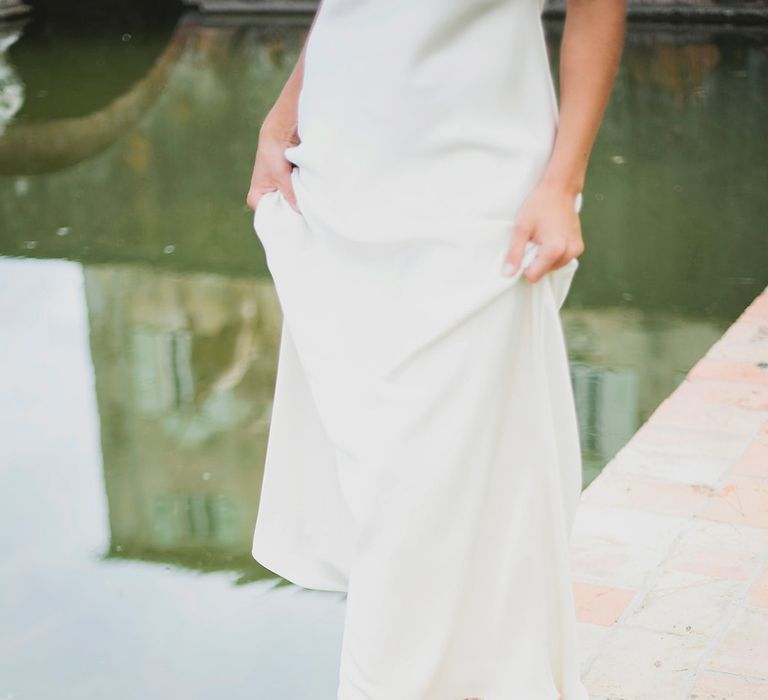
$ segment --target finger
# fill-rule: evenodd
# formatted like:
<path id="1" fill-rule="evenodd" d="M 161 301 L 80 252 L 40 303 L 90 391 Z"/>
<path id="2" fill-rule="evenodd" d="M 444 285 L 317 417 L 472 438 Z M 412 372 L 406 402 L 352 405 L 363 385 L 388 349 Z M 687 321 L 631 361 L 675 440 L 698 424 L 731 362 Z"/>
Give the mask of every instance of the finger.
<path id="1" fill-rule="evenodd" d="M 297 213 L 301 213 L 299 209 L 297 199 L 294 190 L 291 176 L 292 168 L 282 175 L 279 183 L 279 187 L 289 204 Z"/>
<path id="2" fill-rule="evenodd" d="M 246 204 L 250 209 L 255 211 L 258 205 L 259 200 L 264 194 L 263 190 L 251 188 L 248 193 L 246 199 Z"/>
<path id="3" fill-rule="evenodd" d="M 552 269 L 558 269 L 567 265 L 573 260 L 578 257 L 583 253 L 585 248 L 582 240 L 577 240 L 575 241 L 571 241 L 566 247 L 565 253 L 553 264 Z"/>
<path id="4" fill-rule="evenodd" d="M 252 186 L 249 191 L 246 197 L 246 203 L 249 208 L 255 211 L 262 196 L 268 192 L 275 191 L 277 187 Z"/>
<path id="5" fill-rule="evenodd" d="M 573 253 L 569 250 L 553 262 L 549 270 L 554 270 L 559 269 L 567 265 L 574 257 Z"/>
<path id="6" fill-rule="evenodd" d="M 531 264 L 526 269 L 524 274 L 529 281 L 533 283 L 539 281 L 541 277 L 553 268 L 553 264 L 563 255 L 563 247 L 552 244 L 542 246 Z"/>
<path id="7" fill-rule="evenodd" d="M 506 276 L 512 276 L 519 269 L 525 250 L 526 245 L 532 236 L 533 228 L 523 223 L 516 222 L 513 229 L 512 241 L 502 268 L 502 274 Z"/>

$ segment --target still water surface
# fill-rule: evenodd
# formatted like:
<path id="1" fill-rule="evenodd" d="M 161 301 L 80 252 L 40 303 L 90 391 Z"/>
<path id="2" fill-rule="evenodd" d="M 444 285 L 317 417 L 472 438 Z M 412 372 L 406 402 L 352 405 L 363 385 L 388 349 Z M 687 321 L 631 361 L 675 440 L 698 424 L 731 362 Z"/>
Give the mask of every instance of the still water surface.
<path id="1" fill-rule="evenodd" d="M 189 16 L 164 28 L 56 34 L 37 24 L 0 30 L 0 412 L 0 618 L 0 698 L 24 700 L 201 698 L 323 700 L 333 698 L 344 597 L 286 586 L 250 559 L 250 540 L 258 503 L 280 328 L 280 312 L 249 213 L 243 205 L 259 125 L 294 64 L 309 20 L 241 20 L 219 24 Z M 592 479 L 766 282 L 768 70 L 768 42 L 764 33 L 631 27 L 616 89 L 594 152 L 582 216 L 587 249 L 563 313 L 584 451 L 585 481 Z M 553 67 L 557 67 L 558 24 L 548 26 Z"/>

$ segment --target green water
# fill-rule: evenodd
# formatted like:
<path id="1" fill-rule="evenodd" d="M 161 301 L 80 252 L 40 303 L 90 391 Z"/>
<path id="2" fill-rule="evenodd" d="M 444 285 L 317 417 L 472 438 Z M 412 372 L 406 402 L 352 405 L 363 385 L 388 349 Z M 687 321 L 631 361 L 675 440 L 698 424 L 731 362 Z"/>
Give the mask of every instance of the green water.
<path id="1" fill-rule="evenodd" d="M 296 59 L 308 18 L 215 22 L 189 18 L 76 32 L 35 25 L 0 30 L 0 241 L 0 552 L 0 700 L 201 698 L 320 700 L 333 698 L 344 598 L 282 585 L 250 558 L 250 540 L 258 503 L 280 327 L 279 307 L 244 202 L 258 127 Z M 563 313 L 584 450 L 585 480 L 591 480 L 767 282 L 768 44 L 765 34 L 716 28 L 699 31 L 646 26 L 630 29 L 615 92 L 593 155 L 582 214 L 587 249 Z M 553 68 L 560 26 L 550 25 Z"/>

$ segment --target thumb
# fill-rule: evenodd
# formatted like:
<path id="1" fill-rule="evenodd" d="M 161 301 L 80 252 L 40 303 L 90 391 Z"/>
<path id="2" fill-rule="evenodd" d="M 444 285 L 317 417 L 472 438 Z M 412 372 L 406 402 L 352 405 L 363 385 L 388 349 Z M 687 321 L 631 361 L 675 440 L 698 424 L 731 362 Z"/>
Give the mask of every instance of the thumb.
<path id="1" fill-rule="evenodd" d="M 513 228 L 512 240 L 502 268 L 502 274 L 506 276 L 513 276 L 517 271 L 521 264 L 527 242 L 531 237 L 533 232 L 532 227 L 520 222 L 516 222 Z"/>
<path id="2" fill-rule="evenodd" d="M 279 186 L 289 204 L 297 213 L 301 213 L 299 209 L 297 200 L 293 186 L 291 175 L 292 169 L 286 172 L 280 179 Z"/>

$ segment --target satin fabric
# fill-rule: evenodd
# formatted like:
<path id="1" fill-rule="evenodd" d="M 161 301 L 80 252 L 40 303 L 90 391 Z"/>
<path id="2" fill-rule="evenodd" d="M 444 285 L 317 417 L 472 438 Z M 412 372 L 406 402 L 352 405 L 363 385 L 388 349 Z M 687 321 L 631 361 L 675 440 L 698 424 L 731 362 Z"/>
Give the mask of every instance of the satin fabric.
<path id="1" fill-rule="evenodd" d="M 532 285 L 521 273 L 536 255 L 537 245 L 528 243 L 523 267 L 511 278 L 500 274 L 517 210 L 545 168 L 557 126 L 557 109 L 537 0 L 324 0 L 308 41 L 298 115 L 300 144 L 286 149 L 300 212 L 293 210 L 280 190 L 262 195 L 254 214 L 254 228 L 263 245 L 284 315 L 277 379 L 260 505 L 253 540 L 253 556 L 266 567 L 302 587 L 348 593 L 337 700 L 587 700 L 580 678 L 568 546 L 581 486 L 580 448 L 565 343 L 559 313 L 578 265 L 576 259 Z"/>

